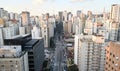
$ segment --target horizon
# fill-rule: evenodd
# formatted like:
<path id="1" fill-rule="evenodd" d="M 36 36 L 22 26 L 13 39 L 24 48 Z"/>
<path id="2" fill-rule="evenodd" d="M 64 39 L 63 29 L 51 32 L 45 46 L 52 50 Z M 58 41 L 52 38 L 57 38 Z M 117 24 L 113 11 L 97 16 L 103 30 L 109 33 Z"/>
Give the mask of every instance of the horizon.
<path id="1" fill-rule="evenodd" d="M 29 11 L 31 15 L 40 15 L 46 13 L 50 13 L 50 15 L 53 14 L 58 14 L 59 11 L 64 11 L 66 10 L 68 12 L 73 12 L 71 13 L 76 14 L 77 9 L 78 10 L 82 10 L 81 11 L 86 14 L 88 12 L 86 11 L 91 11 L 95 14 L 97 14 L 102 13 L 105 8 L 105 12 L 110 12 L 111 6 L 113 4 L 120 4 L 120 1 L 118 0 L 108 0 L 110 1 L 106 0 L 107 1 L 101 0 L 102 1 L 94 0 L 65 0 L 67 1 L 62 0 L 58 1 L 60 0 L 24 0 L 26 1 L 22 0 L 0 0 L 1 2 L 0 1 L 1 8 L 3 8 L 9 12 L 20 13 L 23 11 Z M 64 6 L 65 5 L 67 6 Z"/>

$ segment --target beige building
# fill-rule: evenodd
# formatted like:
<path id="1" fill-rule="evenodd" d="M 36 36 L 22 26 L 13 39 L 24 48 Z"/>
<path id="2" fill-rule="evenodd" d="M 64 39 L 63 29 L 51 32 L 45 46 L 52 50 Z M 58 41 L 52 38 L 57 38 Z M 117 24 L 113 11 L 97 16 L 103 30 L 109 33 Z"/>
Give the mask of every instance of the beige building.
<path id="1" fill-rule="evenodd" d="M 1 46 L 0 49 L 0 71 L 29 71 L 28 68 L 28 57 L 27 59 L 28 55 L 26 52 L 22 52 L 21 50 L 21 46 Z"/>
<path id="2" fill-rule="evenodd" d="M 120 42 L 110 42 L 106 47 L 106 58 L 105 67 L 105 71 L 120 71 Z"/>
<path id="3" fill-rule="evenodd" d="M 30 13 L 26 11 L 25 11 L 21 13 L 22 21 L 22 25 L 24 26 L 29 24 L 30 22 Z"/>
<path id="4" fill-rule="evenodd" d="M 116 4 L 113 4 L 111 8 L 111 19 L 112 19 L 117 22 L 120 22 L 120 5 Z"/>

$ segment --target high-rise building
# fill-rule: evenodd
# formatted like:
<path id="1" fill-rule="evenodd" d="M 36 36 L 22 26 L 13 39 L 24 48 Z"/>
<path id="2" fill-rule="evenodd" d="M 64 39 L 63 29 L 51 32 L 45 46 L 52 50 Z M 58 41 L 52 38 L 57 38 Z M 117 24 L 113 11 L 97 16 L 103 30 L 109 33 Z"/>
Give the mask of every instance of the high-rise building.
<path id="1" fill-rule="evenodd" d="M 63 22 L 63 29 L 65 33 L 68 33 L 68 22 Z"/>
<path id="2" fill-rule="evenodd" d="M 93 24 L 92 20 L 86 20 L 85 26 L 84 33 L 90 34 L 90 36 L 93 32 Z"/>
<path id="3" fill-rule="evenodd" d="M 3 35 L 4 39 L 9 39 L 13 37 L 14 35 L 15 37 L 15 30 L 13 26 L 11 27 L 4 27 L 3 29 L 3 33 L 4 37 Z"/>
<path id="4" fill-rule="evenodd" d="M 92 20 L 93 15 L 92 12 L 93 11 L 88 11 L 87 14 L 87 18 L 88 20 Z"/>
<path id="5" fill-rule="evenodd" d="M 15 13 L 14 14 L 14 19 L 18 21 L 20 16 L 19 14 Z"/>
<path id="6" fill-rule="evenodd" d="M 75 29 L 74 27 L 75 31 L 75 34 L 79 34 L 83 33 L 83 27 L 84 29 L 83 24 L 83 23 L 81 19 L 78 17 L 74 18 Z"/>
<path id="7" fill-rule="evenodd" d="M 106 57 L 105 66 L 105 70 L 103 71 L 120 71 L 120 42 L 111 42 L 105 47 L 106 49 Z"/>
<path id="8" fill-rule="evenodd" d="M 68 33 L 72 33 L 72 21 L 68 21 Z"/>
<path id="9" fill-rule="evenodd" d="M 50 19 L 49 18 L 49 13 L 46 13 L 46 20 Z"/>
<path id="10" fill-rule="evenodd" d="M 72 20 L 72 16 L 73 16 L 71 12 L 69 12 L 68 15 L 68 21 L 71 21 Z"/>
<path id="11" fill-rule="evenodd" d="M 80 17 L 81 13 L 81 10 L 78 10 L 77 13 L 77 17 Z"/>
<path id="12" fill-rule="evenodd" d="M 0 49 L 0 71 L 29 71 L 28 68 L 28 57 L 27 59 L 28 55 L 27 52 L 23 52 L 21 49 L 21 46 L 1 46 Z"/>
<path id="13" fill-rule="evenodd" d="M 74 63 L 78 65 L 79 71 L 104 71 L 104 65 L 105 59 L 104 61 L 105 57 L 105 48 L 103 46 L 105 45 L 105 41 L 103 36 L 99 36 L 87 35 L 76 35 L 75 38 L 74 54 Z"/>
<path id="14" fill-rule="evenodd" d="M 54 37 L 54 31 L 55 25 L 54 27 L 55 23 L 55 19 L 51 17 L 51 18 L 48 19 L 48 24 L 49 34 L 49 38 Z"/>
<path id="15" fill-rule="evenodd" d="M 19 35 L 25 35 L 25 27 L 19 27 Z"/>
<path id="16" fill-rule="evenodd" d="M 4 27 L 5 25 L 5 20 L 1 18 L 0 19 L 0 27 Z"/>
<path id="17" fill-rule="evenodd" d="M 9 19 L 11 20 L 15 19 L 15 14 L 12 12 L 10 12 L 9 15 Z"/>
<path id="18" fill-rule="evenodd" d="M 64 20 L 66 23 L 68 19 L 67 18 L 67 11 L 64 11 L 63 16 L 64 16 Z"/>
<path id="19" fill-rule="evenodd" d="M 41 71 L 44 60 L 44 42 L 43 41 L 45 40 L 41 39 L 33 39 L 28 42 L 26 43 L 25 44 L 24 48 L 27 52 L 28 50 L 28 59 L 29 67 L 29 71 Z"/>
<path id="20" fill-rule="evenodd" d="M 30 24 L 30 13 L 26 11 L 24 11 L 21 13 L 22 21 L 22 25 L 24 26 Z"/>
<path id="21" fill-rule="evenodd" d="M 28 55 L 27 57 L 28 59 L 29 71 L 41 71 L 44 60 L 44 40 L 42 39 L 31 39 L 31 35 L 28 34 L 24 35 L 20 36 L 22 35 L 14 37 L 11 39 L 6 39 L 4 40 L 5 44 L 4 42 L 5 46 L 21 46 L 22 50 L 23 51 L 27 51 Z"/>
<path id="22" fill-rule="evenodd" d="M 44 45 L 46 48 L 49 47 L 49 41 L 50 43 L 49 36 L 49 29 L 47 25 L 46 23 L 45 25 L 45 20 L 42 24 L 41 28 L 42 36 L 44 39 Z"/>
<path id="23" fill-rule="evenodd" d="M 59 12 L 59 18 L 60 20 L 58 21 L 63 22 L 63 12 Z"/>
<path id="24" fill-rule="evenodd" d="M 25 34 L 30 34 L 31 32 L 31 28 L 32 30 L 31 26 L 24 26 L 25 28 Z"/>
<path id="25" fill-rule="evenodd" d="M 2 8 L 0 8 L 0 18 L 3 17 L 3 13 L 4 9 Z"/>
<path id="26" fill-rule="evenodd" d="M 18 24 L 20 28 L 22 25 L 22 18 L 19 14 L 18 19 Z"/>
<path id="27" fill-rule="evenodd" d="M 37 16 L 35 16 L 35 23 L 37 27 L 40 27 L 40 18 Z"/>
<path id="28" fill-rule="evenodd" d="M 0 29 L 0 46 L 4 44 L 3 39 L 3 32 L 1 28 Z"/>
<path id="29" fill-rule="evenodd" d="M 112 22 L 111 24 L 110 31 L 109 29 L 110 33 L 109 37 L 111 37 L 108 39 L 115 41 L 113 40 L 118 40 L 118 36 L 119 32 L 118 34 L 119 23 L 115 22 Z"/>
<path id="30" fill-rule="evenodd" d="M 37 27 L 35 25 L 31 31 L 32 35 L 32 39 L 36 39 L 40 37 L 40 29 Z"/>
<path id="31" fill-rule="evenodd" d="M 120 5 L 116 4 L 113 4 L 111 8 L 111 19 L 112 19 L 116 22 L 120 22 Z"/>

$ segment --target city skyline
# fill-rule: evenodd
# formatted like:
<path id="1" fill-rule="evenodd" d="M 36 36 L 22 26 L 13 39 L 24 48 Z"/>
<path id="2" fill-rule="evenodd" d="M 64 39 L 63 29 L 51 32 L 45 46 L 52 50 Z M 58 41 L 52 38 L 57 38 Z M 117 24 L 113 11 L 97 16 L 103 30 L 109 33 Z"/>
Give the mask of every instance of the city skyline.
<path id="1" fill-rule="evenodd" d="M 106 12 L 110 12 L 111 5 L 114 4 L 120 4 L 120 1 L 118 0 L 108 0 L 110 1 L 106 0 L 107 1 L 102 0 L 98 1 L 99 0 L 64 0 L 66 1 L 62 0 L 24 0 L 26 1 L 22 0 L 0 0 L 0 2 L 1 8 L 5 8 L 3 9 L 10 11 L 8 12 L 12 12 L 21 13 L 21 11 L 30 11 L 31 15 L 41 15 L 43 13 L 57 14 L 58 11 L 63 11 L 65 10 L 70 11 L 74 14 L 76 14 L 77 9 L 78 10 L 82 10 L 85 13 L 89 10 L 93 12 L 94 13 L 99 13 L 103 12 L 104 9 L 104 7 Z"/>

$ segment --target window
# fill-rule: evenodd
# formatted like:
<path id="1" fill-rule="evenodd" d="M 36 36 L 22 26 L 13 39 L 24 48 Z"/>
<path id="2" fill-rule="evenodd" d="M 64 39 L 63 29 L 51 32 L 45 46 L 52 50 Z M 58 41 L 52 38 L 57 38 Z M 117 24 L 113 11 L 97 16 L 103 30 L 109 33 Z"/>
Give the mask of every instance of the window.
<path id="1" fill-rule="evenodd" d="M 16 49 L 16 47 L 13 48 Z"/>
<path id="2" fill-rule="evenodd" d="M 106 69 L 107 71 L 107 68 Z"/>
<path id="3" fill-rule="evenodd" d="M 113 71 L 113 66 L 112 69 Z"/>
<path id="4" fill-rule="evenodd" d="M 1 67 L 4 67 L 4 65 L 1 65 Z"/>
<path id="5" fill-rule="evenodd" d="M 13 62 L 11 60 L 8 62 Z"/>
<path id="6" fill-rule="evenodd" d="M 110 54 L 111 55 L 112 55 L 111 51 Z"/>
<path id="7" fill-rule="evenodd" d="M 114 61 L 111 62 L 114 64 Z"/>
<path id="8" fill-rule="evenodd" d="M 107 58 L 108 60 L 108 57 Z"/>
<path id="9" fill-rule="evenodd" d="M 115 57 L 114 53 L 113 56 L 114 57 Z"/>
<path id="10" fill-rule="evenodd" d="M 105 63 L 108 64 L 108 62 Z"/>
<path id="11" fill-rule="evenodd" d="M 13 65 L 9 65 L 12 67 L 13 67 Z"/>
<path id="12" fill-rule="evenodd" d="M 108 60 L 111 61 L 111 59 Z"/>

